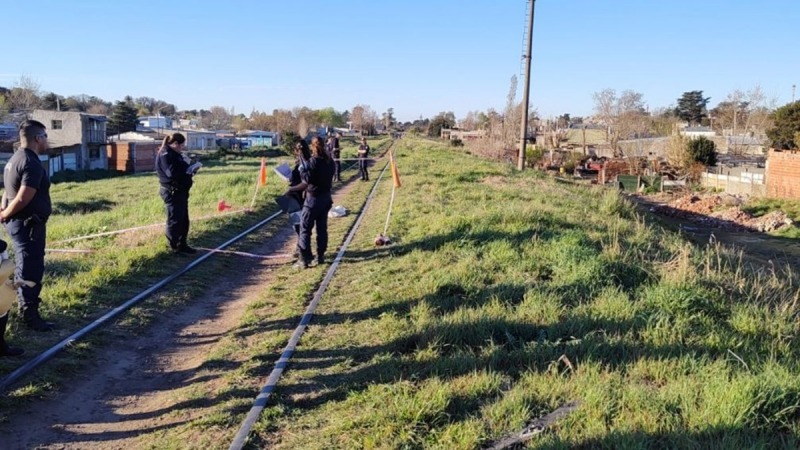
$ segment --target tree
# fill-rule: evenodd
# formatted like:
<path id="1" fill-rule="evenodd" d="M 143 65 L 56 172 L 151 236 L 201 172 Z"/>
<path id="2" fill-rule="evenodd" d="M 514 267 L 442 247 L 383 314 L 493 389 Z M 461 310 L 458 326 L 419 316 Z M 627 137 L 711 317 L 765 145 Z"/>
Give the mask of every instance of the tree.
<path id="1" fill-rule="evenodd" d="M 133 106 L 124 101 L 117 101 L 112 111 L 111 117 L 109 118 L 108 127 L 110 134 L 117 134 L 136 130 L 138 119 L 137 113 Z"/>
<path id="2" fill-rule="evenodd" d="M 666 107 L 656 108 L 652 110 L 648 118 L 646 128 L 648 135 L 652 137 L 663 137 L 670 136 L 676 133 L 679 120 L 675 114 L 675 106 L 668 106 Z"/>
<path id="3" fill-rule="evenodd" d="M 249 129 L 249 121 L 244 114 L 239 114 L 232 118 L 232 127 L 238 134 L 245 130 Z"/>
<path id="4" fill-rule="evenodd" d="M 711 97 L 703 97 L 703 90 L 691 91 L 684 92 L 682 96 L 677 101 L 677 105 L 675 114 L 690 125 L 699 125 L 703 119 L 707 116 L 707 104 Z"/>
<path id="5" fill-rule="evenodd" d="M 248 122 L 250 127 L 255 130 L 274 130 L 276 129 L 274 125 L 275 123 L 273 117 L 263 112 L 259 112 L 254 109 L 251 113 Z"/>
<path id="6" fill-rule="evenodd" d="M 694 161 L 707 166 L 712 166 L 716 164 L 717 159 L 716 146 L 713 141 L 703 136 L 689 140 L 688 145 L 688 150 L 690 158 Z"/>
<path id="7" fill-rule="evenodd" d="M 605 89 L 593 95 L 595 103 L 595 111 L 597 115 L 607 128 L 609 142 L 615 155 L 620 157 L 619 140 L 627 139 L 643 133 L 646 129 L 648 116 L 645 109 L 642 94 L 631 90 L 624 90 L 618 98 L 615 89 Z"/>
<path id="8" fill-rule="evenodd" d="M 477 111 L 468 111 L 464 119 L 461 119 L 458 124 L 458 125 L 462 130 L 471 131 L 476 129 L 478 125 L 478 118 L 481 112 Z"/>
<path id="9" fill-rule="evenodd" d="M 344 118 L 344 113 L 340 113 L 336 111 L 333 107 L 328 107 L 322 109 L 317 112 L 318 119 L 321 125 L 332 127 L 342 127 L 346 125 L 346 121 Z"/>
<path id="10" fill-rule="evenodd" d="M 366 125 L 365 130 L 367 135 L 372 135 L 376 134 L 376 127 L 379 120 L 377 112 L 373 110 L 368 106 L 365 106 L 365 113 Z"/>
<path id="11" fill-rule="evenodd" d="M 221 106 L 212 106 L 209 112 L 203 116 L 202 121 L 204 127 L 210 130 L 226 130 L 231 128 L 232 120 L 232 114 L 225 108 Z"/>
<path id="12" fill-rule="evenodd" d="M 382 122 L 384 126 L 387 130 L 391 128 L 395 125 L 396 121 L 393 115 L 393 108 L 388 108 L 386 112 L 382 114 Z"/>
<path id="13" fill-rule="evenodd" d="M 432 118 L 428 126 L 428 136 L 437 138 L 441 136 L 441 130 L 446 128 L 450 128 L 454 127 L 456 123 L 455 116 L 453 112 L 441 112 L 433 118 Z"/>
<path id="14" fill-rule="evenodd" d="M 767 136 L 772 142 L 772 147 L 780 149 L 791 149 L 798 148 L 797 134 L 800 132 L 800 100 L 783 106 L 779 108 L 772 114 L 773 126 L 767 132 Z"/>
<path id="15" fill-rule="evenodd" d="M 105 115 L 109 115 L 110 108 L 106 104 L 102 103 L 96 103 L 90 105 L 86 112 L 90 114 Z"/>
<path id="16" fill-rule="evenodd" d="M 560 128 L 569 128 L 571 121 L 570 115 L 569 113 L 565 113 L 557 118 L 557 127 Z"/>
<path id="17" fill-rule="evenodd" d="M 40 85 L 37 81 L 30 77 L 23 75 L 15 82 L 7 98 L 10 104 L 12 110 L 24 112 L 29 112 L 39 107 L 41 102 L 40 95 Z"/>
<path id="18" fill-rule="evenodd" d="M 689 138 L 686 137 L 678 133 L 674 133 L 669 137 L 666 148 L 665 156 L 669 164 L 674 167 L 680 169 L 685 169 L 691 166 L 693 162 L 688 150 Z"/>
<path id="19" fill-rule="evenodd" d="M 55 111 L 60 110 L 64 107 L 64 101 L 65 99 L 61 96 L 51 92 L 42 97 L 40 106 L 42 109 Z"/>
<path id="20" fill-rule="evenodd" d="M 0 94 L 0 123 L 4 122 L 6 117 L 9 112 L 9 107 L 8 103 L 4 94 Z"/>
<path id="21" fill-rule="evenodd" d="M 275 125 L 275 131 L 285 134 L 289 132 L 295 134 L 295 129 L 296 119 L 293 115 L 291 111 L 282 109 L 273 110 L 273 117 Z"/>
<path id="22" fill-rule="evenodd" d="M 728 94 L 727 98 L 710 111 L 710 117 L 715 130 L 719 130 L 723 134 L 740 135 L 763 136 L 771 125 L 771 113 L 775 106 L 775 100 L 767 98 L 759 85 L 747 91 L 735 90 Z M 747 145 L 743 144 L 745 148 L 731 148 L 735 153 L 746 152 Z"/>

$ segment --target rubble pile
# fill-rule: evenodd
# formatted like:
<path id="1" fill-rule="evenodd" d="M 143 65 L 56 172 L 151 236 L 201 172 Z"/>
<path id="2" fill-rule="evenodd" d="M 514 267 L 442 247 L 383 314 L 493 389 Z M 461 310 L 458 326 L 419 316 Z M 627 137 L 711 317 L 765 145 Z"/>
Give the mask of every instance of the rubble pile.
<path id="1" fill-rule="evenodd" d="M 689 220 L 709 226 L 713 226 L 722 229 L 738 231 L 751 231 L 768 232 L 775 231 L 787 226 L 791 226 L 794 222 L 782 211 L 773 211 L 760 217 L 755 217 L 740 208 L 741 199 L 730 195 L 712 195 L 702 196 L 695 194 L 688 194 L 666 204 L 653 208 L 659 213 Z"/>

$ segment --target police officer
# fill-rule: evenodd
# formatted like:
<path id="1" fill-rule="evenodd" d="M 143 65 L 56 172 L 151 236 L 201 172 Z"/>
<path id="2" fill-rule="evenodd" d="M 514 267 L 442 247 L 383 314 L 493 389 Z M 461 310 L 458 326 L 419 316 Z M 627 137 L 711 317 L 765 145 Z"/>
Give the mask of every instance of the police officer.
<path id="1" fill-rule="evenodd" d="M 368 157 L 370 149 L 365 136 L 358 148 L 358 160 L 361 178 L 362 181 L 369 181 L 368 166 Z"/>
<path id="2" fill-rule="evenodd" d="M 41 317 L 39 310 L 43 276 L 46 234 L 46 223 L 52 211 L 51 201 L 49 193 L 50 185 L 49 177 L 38 156 L 48 149 L 46 127 L 36 120 L 26 120 L 19 126 L 20 146 L 5 166 L 4 175 L 5 192 L 3 196 L 0 220 L 4 223 L 15 250 L 15 280 L 22 285 L 17 290 L 18 301 L 24 322 L 29 328 L 39 331 L 50 331 L 55 326 Z"/>
<path id="3" fill-rule="evenodd" d="M 341 151 L 339 138 L 340 134 L 336 134 L 331 137 L 330 148 L 330 153 L 334 163 L 334 177 L 332 181 L 341 182 Z"/>
<path id="4" fill-rule="evenodd" d="M 177 254 L 196 254 L 196 250 L 187 244 L 187 239 L 190 222 L 188 212 L 188 206 L 189 192 L 193 184 L 193 173 L 188 162 L 184 159 L 180 152 L 185 148 L 185 137 L 179 133 L 175 133 L 166 137 L 157 155 L 155 165 L 160 185 L 160 195 L 166 206 L 167 212 L 166 229 L 165 233 L 171 250 Z"/>
<path id="5" fill-rule="evenodd" d="M 316 226 L 317 260 L 318 265 L 324 263 L 324 255 L 328 245 L 327 215 L 332 206 L 332 197 L 331 193 L 334 165 L 330 155 L 326 152 L 322 139 L 316 135 L 311 142 L 311 152 L 312 156 L 306 165 L 301 170 L 302 184 L 306 194 L 301 215 L 300 232 L 297 245 L 300 256 L 294 267 L 302 269 L 308 267 L 313 258 L 310 248 L 312 228 Z"/>

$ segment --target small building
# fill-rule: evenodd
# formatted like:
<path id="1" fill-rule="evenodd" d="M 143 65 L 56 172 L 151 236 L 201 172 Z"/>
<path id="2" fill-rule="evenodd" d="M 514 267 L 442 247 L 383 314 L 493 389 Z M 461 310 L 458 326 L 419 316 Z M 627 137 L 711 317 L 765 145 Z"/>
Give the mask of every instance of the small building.
<path id="1" fill-rule="evenodd" d="M 112 142 L 108 144 L 108 154 L 109 168 L 115 170 L 131 173 L 151 172 L 155 170 L 155 159 L 161 143 L 154 140 L 148 141 L 126 141 Z"/>
<path id="2" fill-rule="evenodd" d="M 240 137 L 240 141 L 250 148 L 257 146 L 263 146 L 270 147 L 280 145 L 280 141 L 278 133 L 274 132 L 258 130 L 243 133 Z"/>
<path id="3" fill-rule="evenodd" d="M 159 116 L 145 116 L 138 119 L 139 123 L 143 128 L 167 130 L 171 130 L 173 127 L 173 121 L 171 117 L 162 116 L 158 115 Z"/>
<path id="4" fill-rule="evenodd" d="M 135 141 L 139 142 L 154 141 L 162 141 L 166 135 L 179 134 L 183 135 L 186 140 L 186 150 L 212 150 L 217 148 L 216 136 L 214 132 L 195 130 L 163 130 L 159 131 L 151 129 L 133 132 L 126 132 L 111 137 L 111 141 Z"/>
<path id="5" fill-rule="evenodd" d="M 127 141 L 137 141 L 141 142 L 148 141 L 159 141 L 163 139 L 164 135 L 152 130 L 142 130 L 140 131 L 131 131 L 109 136 L 108 139 L 110 142 Z"/>
<path id="6" fill-rule="evenodd" d="M 187 150 L 213 150 L 217 148 L 216 139 L 216 134 L 212 131 L 190 130 L 169 130 L 172 132 L 183 134 L 186 139 Z"/>
<path id="7" fill-rule="evenodd" d="M 48 152 L 49 160 L 49 167 L 51 175 L 65 169 L 74 170 L 108 169 L 106 149 L 106 125 L 108 118 L 104 115 L 98 115 L 76 112 L 35 110 L 30 115 L 30 119 L 40 121 L 46 126 L 50 148 Z"/>
<path id="8" fill-rule="evenodd" d="M 470 131 L 462 130 L 455 128 L 451 129 L 447 129 L 443 128 L 440 133 L 440 138 L 448 140 L 456 140 L 467 141 L 480 139 L 486 136 L 486 130 L 478 130 Z"/>
<path id="9" fill-rule="evenodd" d="M 717 135 L 716 134 L 711 127 L 706 127 L 699 126 L 695 127 L 686 127 L 679 132 L 683 135 L 690 138 L 694 138 L 705 137 L 710 139 Z"/>

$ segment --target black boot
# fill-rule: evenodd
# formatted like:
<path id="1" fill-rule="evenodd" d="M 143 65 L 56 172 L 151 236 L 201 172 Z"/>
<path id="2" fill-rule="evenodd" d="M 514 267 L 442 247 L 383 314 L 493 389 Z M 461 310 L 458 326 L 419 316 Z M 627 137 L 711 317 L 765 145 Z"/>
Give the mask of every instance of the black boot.
<path id="1" fill-rule="evenodd" d="M 19 356 L 24 354 L 24 350 L 20 348 L 11 347 L 6 344 L 5 339 L 5 333 L 9 315 L 8 312 L 1 317 L 0 318 L 0 357 L 5 356 Z"/>
<path id="2" fill-rule="evenodd" d="M 188 254 L 196 254 L 197 250 L 195 248 L 191 247 L 186 244 L 184 244 L 177 248 L 179 253 Z"/>
<path id="3" fill-rule="evenodd" d="M 177 248 L 178 253 L 189 254 L 196 254 L 197 252 L 196 248 L 191 247 L 187 244 L 185 240 L 181 240 Z"/>
<path id="4" fill-rule="evenodd" d="M 40 331 L 44 332 L 53 330 L 55 326 L 53 323 L 45 321 L 40 315 L 38 311 L 38 306 L 35 308 L 28 307 L 22 311 L 23 320 L 28 328 L 36 331 Z"/>

